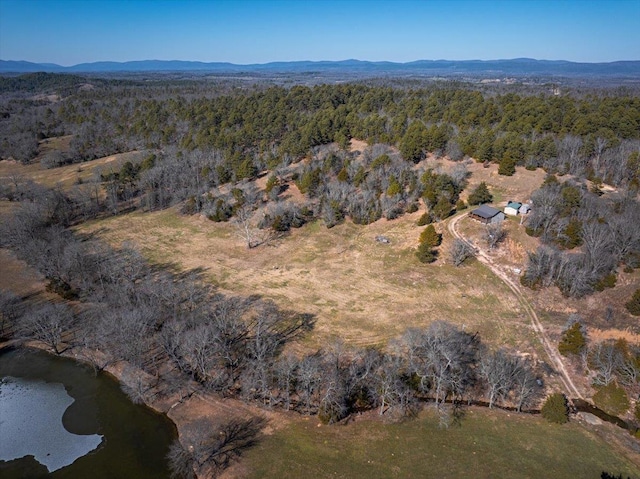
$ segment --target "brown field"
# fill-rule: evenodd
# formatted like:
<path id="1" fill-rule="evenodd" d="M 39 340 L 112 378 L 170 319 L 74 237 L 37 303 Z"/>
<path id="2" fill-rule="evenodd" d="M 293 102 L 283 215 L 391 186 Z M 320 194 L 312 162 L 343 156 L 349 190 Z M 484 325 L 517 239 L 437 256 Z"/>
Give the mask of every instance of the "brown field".
<path id="1" fill-rule="evenodd" d="M 474 263 L 458 269 L 441 260 L 430 266 L 418 262 L 413 253 L 421 228 L 414 225 L 419 212 L 394 221 L 381 220 L 364 228 L 350 222 L 328 229 L 319 221 L 293 231 L 291 235 L 248 251 L 231 223 L 213 223 L 201 217 L 183 217 L 172 209 L 153 213 L 136 213 L 86 224 L 78 228 L 83 232 L 95 232 L 113 245 L 129 242 L 137 245 L 150 260 L 157 263 L 172 262 L 180 269 L 202 268 L 207 278 L 223 292 L 239 294 L 257 294 L 275 301 L 280 306 L 314 314 L 317 319 L 314 337 L 317 342 L 335 338 L 354 344 L 378 344 L 399 335 L 409 326 L 424 326 L 435 320 L 448 320 L 468 329 L 480 331 L 484 338 L 528 350 L 532 349 L 534 337 L 515 300 L 507 288 L 481 264 Z M 376 243 L 375 235 L 387 235 L 392 244 Z"/>

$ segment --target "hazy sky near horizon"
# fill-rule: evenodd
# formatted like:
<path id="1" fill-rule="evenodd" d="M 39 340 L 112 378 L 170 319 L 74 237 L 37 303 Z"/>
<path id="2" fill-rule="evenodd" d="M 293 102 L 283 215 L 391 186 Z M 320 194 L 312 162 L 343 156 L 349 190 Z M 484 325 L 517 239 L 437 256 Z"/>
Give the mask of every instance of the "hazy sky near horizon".
<path id="1" fill-rule="evenodd" d="M 164 60 L 189 60 L 246 64 L 278 61 L 350 59 L 405 62 L 422 59 L 481 60 L 527 57 L 536 59 L 605 62 L 620 60 L 640 60 L 640 0 L 281 0 L 0 0 L 0 59 L 55 63 L 67 66 L 83 62 L 155 59 Z"/>

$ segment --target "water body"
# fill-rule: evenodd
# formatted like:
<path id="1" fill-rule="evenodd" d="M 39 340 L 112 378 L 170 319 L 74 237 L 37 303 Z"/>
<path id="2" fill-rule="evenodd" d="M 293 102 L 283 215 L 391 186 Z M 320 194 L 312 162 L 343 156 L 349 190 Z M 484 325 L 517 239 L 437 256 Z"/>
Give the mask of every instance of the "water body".
<path id="1" fill-rule="evenodd" d="M 165 456 L 169 446 L 176 436 L 175 426 L 163 415 L 157 414 L 148 408 L 131 403 L 114 379 L 106 374 L 95 375 L 92 368 L 69 359 L 56 357 L 36 350 L 12 350 L 0 353 L 0 477 L 8 479 L 17 478 L 138 478 L 169 478 L 170 474 Z"/>
<path id="2" fill-rule="evenodd" d="M 50 473 L 71 464 L 78 458 L 85 455 L 99 446 L 103 439 L 101 435 L 79 435 L 68 432 L 64 427 L 62 422 L 63 414 L 75 400 L 67 394 L 63 384 L 8 377 L 0 380 L 0 459 L 7 461 L 32 455 L 37 462 L 45 466 Z"/>

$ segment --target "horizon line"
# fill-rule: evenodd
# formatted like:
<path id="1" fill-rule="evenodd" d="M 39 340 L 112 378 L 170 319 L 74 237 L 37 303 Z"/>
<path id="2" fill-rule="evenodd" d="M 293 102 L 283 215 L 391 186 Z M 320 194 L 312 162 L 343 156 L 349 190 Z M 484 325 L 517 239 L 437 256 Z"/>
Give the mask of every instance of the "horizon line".
<path id="1" fill-rule="evenodd" d="M 542 62 L 563 62 L 581 64 L 605 64 L 627 62 L 638 62 L 640 59 L 626 59 L 607 61 L 580 61 L 561 59 L 550 59 L 526 57 L 515 57 L 513 58 L 501 58 L 485 59 L 473 58 L 461 60 L 453 60 L 444 58 L 436 59 L 421 58 L 413 60 L 404 61 L 384 60 L 363 60 L 355 58 L 347 58 L 339 60 L 311 60 L 307 59 L 295 60 L 273 60 L 265 62 L 241 63 L 235 63 L 231 61 L 219 60 L 206 61 L 202 60 L 168 59 L 155 59 L 151 58 L 132 60 L 101 60 L 85 61 L 66 65 L 49 61 L 39 61 L 6 59 L 0 58 L 0 61 L 7 62 L 16 62 L 29 63 L 39 65 L 53 65 L 65 68 L 70 68 L 80 65 L 102 63 L 113 63 L 118 64 L 144 62 L 179 62 L 209 64 L 227 64 L 239 66 L 244 66 L 267 65 L 275 63 L 300 63 L 304 62 L 313 63 L 337 63 L 346 62 L 377 63 L 387 63 L 403 65 L 419 62 L 492 62 L 526 60 Z"/>

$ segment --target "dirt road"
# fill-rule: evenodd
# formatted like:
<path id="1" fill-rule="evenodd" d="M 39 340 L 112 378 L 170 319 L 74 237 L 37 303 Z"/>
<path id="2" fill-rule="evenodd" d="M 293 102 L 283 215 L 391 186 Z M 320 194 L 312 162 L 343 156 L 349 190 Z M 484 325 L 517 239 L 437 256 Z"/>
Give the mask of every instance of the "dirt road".
<path id="1" fill-rule="evenodd" d="M 583 399 L 582 395 L 571 379 L 568 373 L 561 356 L 557 350 L 552 344 L 545 332 L 543 327 L 535 311 L 527 299 L 522 292 L 519 285 L 512 280 L 486 253 L 478 248 L 460 235 L 456 228 L 458 223 L 467 213 L 453 217 L 448 224 L 448 230 L 455 237 L 465 242 L 476 251 L 476 258 L 485 265 L 499 278 L 509 287 L 521 305 L 526 314 L 530 318 L 533 329 L 537 333 L 544 348 L 555 370 L 560 373 L 560 378 L 563 383 L 567 397 Z"/>

